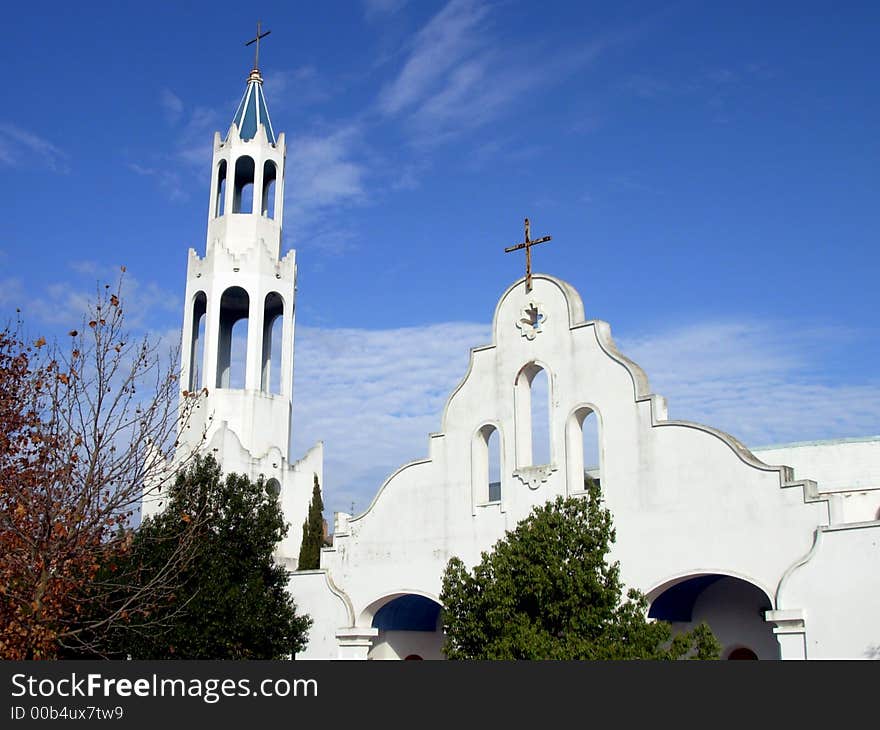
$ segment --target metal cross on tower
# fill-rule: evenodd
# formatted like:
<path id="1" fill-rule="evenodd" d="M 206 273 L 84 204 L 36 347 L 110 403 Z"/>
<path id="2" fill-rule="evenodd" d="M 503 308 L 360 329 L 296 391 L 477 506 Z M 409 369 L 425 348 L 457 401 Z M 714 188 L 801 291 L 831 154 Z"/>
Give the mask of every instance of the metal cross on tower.
<path id="1" fill-rule="evenodd" d="M 550 241 L 552 236 L 545 236 L 536 240 L 530 240 L 530 223 L 528 218 L 525 218 L 524 229 L 525 227 L 525 238 L 524 242 L 505 248 L 504 252 L 510 252 L 522 249 L 524 248 L 526 253 L 526 291 L 530 292 L 532 288 L 531 259 L 531 246 Z"/>
<path id="2" fill-rule="evenodd" d="M 258 70 L 259 50 L 259 41 L 271 33 L 271 30 L 261 34 L 261 22 L 257 21 L 257 32 L 256 37 L 245 43 L 246 47 L 256 43 L 254 69 Z"/>

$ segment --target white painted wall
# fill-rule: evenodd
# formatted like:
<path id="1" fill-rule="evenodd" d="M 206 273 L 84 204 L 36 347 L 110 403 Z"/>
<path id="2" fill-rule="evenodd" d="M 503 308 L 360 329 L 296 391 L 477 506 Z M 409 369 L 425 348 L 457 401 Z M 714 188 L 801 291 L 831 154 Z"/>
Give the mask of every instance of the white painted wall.
<path id="1" fill-rule="evenodd" d="M 336 633 L 338 627 L 352 625 L 353 616 L 344 596 L 334 592 L 326 571 L 315 570 L 296 573 L 297 589 L 295 599 L 298 614 L 310 615 L 314 622 L 308 633 L 308 645 L 305 651 L 297 655 L 297 659 L 337 659 L 340 655 Z"/>
<path id="2" fill-rule="evenodd" d="M 819 491 L 823 493 L 834 494 L 832 520 L 836 523 L 860 522 L 880 519 L 880 437 L 858 439 L 847 439 L 819 442 L 807 442 L 761 448 L 754 451 L 755 455 L 768 463 L 779 464 L 783 463 L 792 466 L 798 478 L 808 478 L 817 482 Z"/>
<path id="3" fill-rule="evenodd" d="M 816 548 L 803 565 L 793 571 L 783 584 L 779 597 L 785 607 L 802 606 L 804 610 L 806 659 L 880 659 L 880 522 L 870 522 L 820 529 Z"/>

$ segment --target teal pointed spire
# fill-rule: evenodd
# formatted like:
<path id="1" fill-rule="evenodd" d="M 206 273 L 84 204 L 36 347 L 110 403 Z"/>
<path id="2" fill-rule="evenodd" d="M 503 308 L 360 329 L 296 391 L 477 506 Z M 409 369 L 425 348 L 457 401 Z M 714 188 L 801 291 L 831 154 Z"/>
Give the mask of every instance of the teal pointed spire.
<path id="1" fill-rule="evenodd" d="M 269 115 L 264 93 L 262 87 L 263 81 L 260 71 L 256 68 L 251 71 L 247 80 L 247 87 L 235 114 L 233 121 L 236 125 L 241 139 L 246 140 L 254 138 L 260 125 L 264 127 L 268 141 L 272 144 L 276 144 L 276 138 Z"/>

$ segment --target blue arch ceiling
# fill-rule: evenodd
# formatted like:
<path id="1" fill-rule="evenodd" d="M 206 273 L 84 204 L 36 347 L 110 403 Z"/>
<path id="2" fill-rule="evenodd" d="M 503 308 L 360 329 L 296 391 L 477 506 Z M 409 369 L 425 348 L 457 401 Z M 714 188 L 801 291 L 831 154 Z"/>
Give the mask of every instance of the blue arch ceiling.
<path id="1" fill-rule="evenodd" d="M 434 601 L 423 596 L 408 594 L 394 599 L 380 608 L 373 617 L 372 627 L 382 630 L 423 631 L 433 632 L 436 628 L 441 606 Z"/>
<path id="2" fill-rule="evenodd" d="M 710 574 L 689 578 L 669 588 L 656 598 L 651 605 L 648 616 L 652 618 L 677 622 L 691 622 L 694 605 L 701 594 L 710 586 L 718 581 L 726 578 L 731 580 L 742 581 L 729 575 Z M 766 601 L 766 610 L 771 608 L 769 601 Z"/>
<path id="3" fill-rule="evenodd" d="M 722 575 L 705 575 L 691 578 L 671 587 L 658 596 L 651 605 L 648 617 L 669 621 L 684 622 L 691 622 L 695 602 L 701 593 L 707 588 L 722 578 Z"/>

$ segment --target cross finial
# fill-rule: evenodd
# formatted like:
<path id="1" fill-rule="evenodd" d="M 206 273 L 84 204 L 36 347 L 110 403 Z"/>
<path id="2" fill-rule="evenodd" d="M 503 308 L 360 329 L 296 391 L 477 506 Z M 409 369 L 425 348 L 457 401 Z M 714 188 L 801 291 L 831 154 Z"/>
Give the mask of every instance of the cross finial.
<path id="1" fill-rule="evenodd" d="M 504 252 L 510 252 L 522 249 L 524 248 L 526 253 L 526 291 L 530 292 L 532 288 L 531 259 L 531 246 L 546 242 L 551 240 L 551 236 L 545 236 L 536 240 L 530 240 L 530 222 L 528 218 L 525 218 L 524 224 L 525 238 L 524 242 L 505 248 Z"/>
<path id="2" fill-rule="evenodd" d="M 255 38 L 248 41 L 245 45 L 248 46 L 256 43 L 255 53 L 254 70 L 258 70 L 259 56 L 259 41 L 271 33 L 271 30 L 261 34 L 261 22 L 257 20 L 257 33 Z"/>

